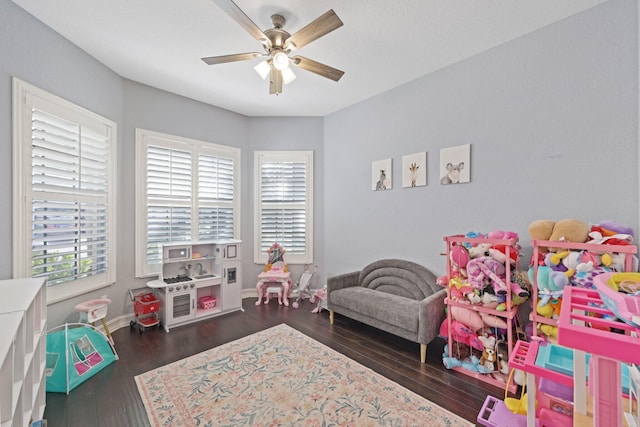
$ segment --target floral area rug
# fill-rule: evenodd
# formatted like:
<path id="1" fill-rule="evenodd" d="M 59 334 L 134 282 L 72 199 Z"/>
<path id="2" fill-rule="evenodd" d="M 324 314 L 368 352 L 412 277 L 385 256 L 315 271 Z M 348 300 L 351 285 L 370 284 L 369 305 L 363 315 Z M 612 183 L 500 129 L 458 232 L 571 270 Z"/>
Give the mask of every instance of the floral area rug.
<path id="1" fill-rule="evenodd" d="M 155 426 L 428 426 L 471 426 L 472 424 L 288 326 L 282 324 L 134 377 L 151 424 Z"/>

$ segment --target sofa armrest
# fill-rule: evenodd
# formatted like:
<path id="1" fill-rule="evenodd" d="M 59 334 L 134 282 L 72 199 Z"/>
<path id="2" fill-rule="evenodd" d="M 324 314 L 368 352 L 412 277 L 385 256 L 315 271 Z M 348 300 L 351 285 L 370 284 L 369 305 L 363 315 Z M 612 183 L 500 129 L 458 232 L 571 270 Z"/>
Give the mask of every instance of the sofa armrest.
<path id="1" fill-rule="evenodd" d="M 441 323 L 445 317 L 445 305 L 444 301 L 447 294 L 446 289 L 442 289 L 419 302 L 419 310 L 418 343 L 427 344 L 431 341 L 438 335 Z"/>
<path id="2" fill-rule="evenodd" d="M 357 286 L 359 285 L 358 281 L 360 273 L 359 271 L 355 272 L 347 273 L 334 276 L 327 278 L 327 304 L 329 309 L 331 310 L 331 293 L 336 290 Z"/>

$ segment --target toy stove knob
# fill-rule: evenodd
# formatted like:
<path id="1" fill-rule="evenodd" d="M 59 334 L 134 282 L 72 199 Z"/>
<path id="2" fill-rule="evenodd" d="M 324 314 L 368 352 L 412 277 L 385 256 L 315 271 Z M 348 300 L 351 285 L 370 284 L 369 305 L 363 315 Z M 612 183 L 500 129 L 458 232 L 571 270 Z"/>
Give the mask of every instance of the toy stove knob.
<path id="1" fill-rule="evenodd" d="M 169 292 L 171 292 L 175 289 L 174 288 L 173 286 L 169 286 L 168 289 Z"/>

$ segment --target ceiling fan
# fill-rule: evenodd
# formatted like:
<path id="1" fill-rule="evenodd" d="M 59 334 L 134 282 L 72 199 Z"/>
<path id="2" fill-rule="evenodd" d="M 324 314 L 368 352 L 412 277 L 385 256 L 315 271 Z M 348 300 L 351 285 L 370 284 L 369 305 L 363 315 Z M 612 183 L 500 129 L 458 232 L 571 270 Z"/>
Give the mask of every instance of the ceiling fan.
<path id="1" fill-rule="evenodd" d="M 270 16 L 274 27 L 263 31 L 231 0 L 212 0 L 264 46 L 265 53 L 253 52 L 201 58 L 204 62 L 210 65 L 247 60 L 258 58 L 265 59 L 254 68 L 263 78 L 270 77 L 269 94 L 282 94 L 282 85 L 288 83 L 296 78 L 289 66 L 293 65 L 337 82 L 345 72 L 313 60 L 297 55 L 290 57 L 290 53 L 306 45 L 340 27 L 344 24 L 332 9 L 328 11 L 292 35 L 283 29 L 286 21 L 282 15 L 276 14 Z"/>

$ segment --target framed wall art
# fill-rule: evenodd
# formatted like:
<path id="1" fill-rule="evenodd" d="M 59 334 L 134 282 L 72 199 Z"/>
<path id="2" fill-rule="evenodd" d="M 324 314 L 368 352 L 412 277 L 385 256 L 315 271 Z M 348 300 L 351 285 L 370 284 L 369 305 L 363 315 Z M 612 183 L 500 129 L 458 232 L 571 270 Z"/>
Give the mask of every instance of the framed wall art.
<path id="1" fill-rule="evenodd" d="M 422 152 L 402 156 L 402 186 L 405 188 L 409 188 L 427 185 L 427 152 Z"/>
<path id="2" fill-rule="evenodd" d="M 392 188 L 392 159 L 390 158 L 388 159 L 380 160 L 372 162 L 372 190 L 379 191 L 388 190 Z"/>
<path id="3" fill-rule="evenodd" d="M 470 182 L 470 144 L 453 147 L 440 149 L 440 183 L 443 185 L 466 183 Z"/>

